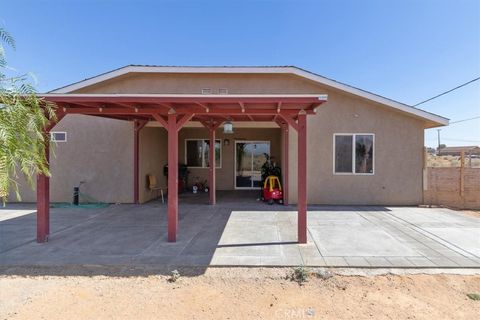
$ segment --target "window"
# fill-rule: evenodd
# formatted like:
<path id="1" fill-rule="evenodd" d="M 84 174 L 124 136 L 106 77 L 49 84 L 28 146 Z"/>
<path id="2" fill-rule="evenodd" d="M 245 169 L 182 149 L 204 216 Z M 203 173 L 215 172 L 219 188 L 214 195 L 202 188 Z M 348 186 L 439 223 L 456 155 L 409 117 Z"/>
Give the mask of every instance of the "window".
<path id="1" fill-rule="evenodd" d="M 352 162 L 353 164 L 352 155 L 352 136 L 336 135 L 335 138 L 335 173 L 352 173 Z"/>
<path id="2" fill-rule="evenodd" d="M 210 163 L 209 155 L 210 145 L 210 141 L 207 139 L 186 139 L 185 146 L 186 144 L 185 161 L 188 167 L 195 168 L 208 168 Z M 221 140 L 217 139 L 215 142 L 215 160 L 216 168 L 221 168 Z"/>
<path id="3" fill-rule="evenodd" d="M 334 173 L 339 174 L 374 174 L 374 134 L 334 134 Z"/>
<path id="4" fill-rule="evenodd" d="M 67 133 L 65 132 L 50 132 L 51 141 L 54 142 L 66 142 L 67 140 Z"/>

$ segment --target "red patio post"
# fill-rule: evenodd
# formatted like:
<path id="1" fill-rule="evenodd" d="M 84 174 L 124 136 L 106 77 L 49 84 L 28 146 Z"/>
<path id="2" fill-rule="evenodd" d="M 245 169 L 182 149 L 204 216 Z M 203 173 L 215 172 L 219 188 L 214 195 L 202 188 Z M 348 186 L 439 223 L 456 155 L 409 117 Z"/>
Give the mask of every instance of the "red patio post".
<path id="1" fill-rule="evenodd" d="M 298 116 L 298 164 L 297 162 L 298 170 L 298 202 L 297 206 L 298 210 L 298 243 L 307 243 L 307 147 L 306 112 L 300 112 Z"/>
<path id="2" fill-rule="evenodd" d="M 215 121 L 211 120 L 208 122 L 204 121 L 200 121 L 203 125 L 203 126 L 209 130 L 209 142 L 210 146 L 209 151 L 209 176 L 208 180 L 209 190 L 209 203 L 212 205 L 216 204 L 216 170 L 215 153 L 215 149 L 216 129 L 221 125 L 222 121 Z"/>
<path id="3" fill-rule="evenodd" d="M 139 134 L 141 129 L 146 125 L 147 121 L 134 120 L 134 203 L 137 204 L 139 203 L 139 141 Z"/>
<path id="4" fill-rule="evenodd" d="M 49 176 L 42 174 L 37 174 L 36 188 L 37 204 L 37 242 L 42 243 L 47 242 L 50 231 L 50 217 L 49 213 L 50 203 L 50 180 Z M 44 129 L 46 133 L 45 155 L 47 168 L 50 167 L 49 147 L 50 141 L 50 130 L 65 116 L 65 112 L 59 109 L 56 109 L 57 122 L 52 122 Z"/>
<path id="5" fill-rule="evenodd" d="M 49 191 L 49 182 L 50 178 L 46 175 L 42 174 L 37 174 L 37 185 L 36 189 L 37 197 L 37 242 L 39 243 L 48 242 L 49 228 L 50 223 L 49 218 L 49 208 L 50 204 Z M 45 152 L 47 164 L 49 167 L 49 151 L 48 140 L 45 148 Z M 49 137 L 49 135 L 46 136 Z"/>
<path id="6" fill-rule="evenodd" d="M 169 113 L 168 116 L 168 235 L 167 237 L 169 242 L 175 242 L 178 226 L 178 141 L 177 118 L 176 113 Z"/>
<path id="7" fill-rule="evenodd" d="M 195 114 L 184 114 L 177 122 L 177 113 L 172 109 L 168 112 L 167 121 L 159 114 L 152 113 L 152 116 L 168 131 L 168 214 L 167 212 L 168 225 L 167 238 L 169 242 L 176 242 L 176 238 L 178 226 L 178 132 Z"/>
<path id="8" fill-rule="evenodd" d="M 288 205 L 289 201 L 288 199 L 289 197 L 289 128 L 288 124 L 282 122 L 281 127 L 283 131 L 283 150 L 282 165 L 284 169 L 283 172 L 283 185 L 284 205 Z"/>
<path id="9" fill-rule="evenodd" d="M 216 173 L 215 144 L 215 140 L 216 128 L 214 127 L 210 127 L 209 130 L 210 143 L 209 152 L 209 200 L 211 205 L 215 205 L 216 203 Z"/>

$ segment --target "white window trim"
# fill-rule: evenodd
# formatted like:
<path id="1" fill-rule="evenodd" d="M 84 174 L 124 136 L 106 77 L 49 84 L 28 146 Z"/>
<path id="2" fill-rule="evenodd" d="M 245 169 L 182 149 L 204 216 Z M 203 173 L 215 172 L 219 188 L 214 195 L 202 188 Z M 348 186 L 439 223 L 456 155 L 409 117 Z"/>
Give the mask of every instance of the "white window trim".
<path id="1" fill-rule="evenodd" d="M 333 153 L 332 151 L 333 157 L 333 166 L 332 170 L 334 175 L 357 175 L 362 176 L 360 175 L 373 176 L 375 173 L 375 159 L 376 155 L 375 134 L 373 133 L 334 133 L 333 136 Z M 372 173 L 355 173 L 355 143 L 357 135 L 371 135 L 373 138 L 373 146 L 372 169 Z M 353 141 L 352 146 L 352 172 L 335 172 L 335 158 L 336 154 L 335 150 L 336 144 L 335 140 L 336 136 L 352 136 Z"/>
<path id="2" fill-rule="evenodd" d="M 208 141 L 211 139 L 205 138 L 187 138 L 189 139 L 185 139 L 184 145 L 184 152 L 185 150 L 184 158 L 185 164 L 186 164 L 188 168 L 197 169 L 206 169 L 210 168 L 206 165 L 205 161 L 205 158 L 202 156 L 202 166 L 188 166 L 187 161 L 187 142 L 190 141 Z M 219 141 L 220 143 L 220 165 L 215 167 L 217 169 L 221 169 L 222 167 L 222 139 L 217 139 L 216 137 L 215 141 Z M 202 155 L 203 155 L 203 149 L 202 151 Z"/>
<path id="3" fill-rule="evenodd" d="M 67 132 L 63 131 L 50 131 L 50 141 L 53 142 L 58 143 L 62 143 L 67 142 Z M 54 139 L 54 136 L 56 133 L 60 133 L 65 135 L 65 140 L 58 140 Z"/>

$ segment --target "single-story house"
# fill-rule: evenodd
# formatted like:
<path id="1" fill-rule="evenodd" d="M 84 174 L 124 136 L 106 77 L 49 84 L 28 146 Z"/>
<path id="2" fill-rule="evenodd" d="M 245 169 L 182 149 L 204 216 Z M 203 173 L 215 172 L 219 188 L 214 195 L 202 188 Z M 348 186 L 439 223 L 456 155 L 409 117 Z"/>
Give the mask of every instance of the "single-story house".
<path id="1" fill-rule="evenodd" d="M 82 191 L 100 201 L 112 203 L 144 203 L 156 195 L 148 189 L 147 175 L 155 176 L 160 186 L 168 187 L 169 241 L 175 241 L 178 215 L 178 163 L 188 165 L 188 187 L 198 181 L 208 180 L 211 204 L 215 203 L 215 190 L 234 190 L 259 188 L 260 170 L 266 155 L 274 156 L 282 171 L 285 203 L 297 204 L 299 213 L 299 242 L 306 242 L 306 204 L 393 205 L 416 205 L 422 202 L 424 129 L 447 125 L 448 119 L 324 77 L 296 67 L 181 67 L 130 65 L 52 91 L 41 96 L 56 104 L 59 123 L 50 128 L 54 145 L 51 157 L 51 178 L 39 176 L 36 195 L 26 187 L 22 187 L 23 201 L 37 201 L 39 218 L 39 241 L 45 241 L 48 231 L 48 203 L 71 201 L 73 187 L 82 182 Z M 176 178 L 166 180 L 163 168 L 168 163 L 168 176 Z"/>

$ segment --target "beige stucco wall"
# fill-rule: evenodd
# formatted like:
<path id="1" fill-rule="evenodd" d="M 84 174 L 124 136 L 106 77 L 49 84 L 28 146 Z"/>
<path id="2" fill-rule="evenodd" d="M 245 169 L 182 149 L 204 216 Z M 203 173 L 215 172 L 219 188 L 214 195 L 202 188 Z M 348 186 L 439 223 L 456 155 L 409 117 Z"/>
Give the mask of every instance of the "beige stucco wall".
<path id="1" fill-rule="evenodd" d="M 221 139 L 222 145 L 222 166 L 216 170 L 216 184 L 217 190 L 234 190 L 235 141 L 270 141 L 270 153 L 277 158 L 280 165 L 281 153 L 281 146 L 280 142 L 281 136 L 280 128 L 234 128 L 234 134 L 229 134 L 225 135 L 221 129 L 216 130 L 216 139 Z M 208 130 L 200 128 L 183 128 L 179 133 L 179 162 L 185 163 L 185 139 L 209 139 Z M 196 176 L 201 181 L 208 179 L 208 168 L 189 168 L 189 186 L 196 182 Z M 230 142 L 228 146 L 224 146 L 224 139 L 229 139 Z"/>
<path id="2" fill-rule="evenodd" d="M 145 127 L 140 130 L 139 141 L 139 200 L 141 204 L 152 199 L 160 193 L 156 192 L 151 192 L 148 188 L 148 182 L 147 175 L 151 174 L 156 176 L 158 187 L 166 187 L 166 179 L 163 173 L 163 167 L 167 162 L 168 152 L 167 137 L 167 133 L 165 129 L 158 127 Z"/>
<path id="3" fill-rule="evenodd" d="M 168 74 L 137 73 L 127 75 L 75 91 L 75 93 L 185 93 L 196 94 L 200 94 L 203 88 L 209 88 L 213 90 L 213 93 L 218 93 L 218 89 L 223 88 L 228 89 L 228 94 L 260 94 L 264 93 L 277 94 L 314 93 L 318 93 L 319 86 L 312 81 L 290 74 L 181 74 Z"/>
<path id="4" fill-rule="evenodd" d="M 199 94 L 203 88 L 211 88 L 215 92 L 220 88 L 227 88 L 230 94 L 281 94 L 308 93 L 329 94 L 328 102 L 319 108 L 316 115 L 308 117 L 308 201 L 312 204 L 380 204 L 398 205 L 417 204 L 422 202 L 422 154 L 424 127 L 425 123 L 418 119 L 384 106 L 294 75 L 265 74 L 135 74 L 122 77 L 76 91 L 79 93 L 188 93 Z M 56 130 L 66 129 L 70 141 L 57 147 L 57 158 L 52 160 L 52 201 L 70 201 L 72 187 L 81 180 L 88 180 L 81 190 L 103 201 L 112 202 L 133 202 L 133 126 L 129 122 L 82 116 L 70 116 L 60 122 Z M 375 163 L 375 175 L 369 176 L 333 175 L 333 133 L 375 133 L 374 159 Z M 140 132 L 140 198 L 143 202 L 149 198 L 145 179 L 146 173 L 155 172 L 160 184 L 164 184 L 162 169 L 166 161 L 166 136 L 163 128 L 145 128 Z M 217 189 L 233 189 L 234 169 L 234 140 L 272 140 L 272 154 L 281 159 L 281 133 L 279 129 L 254 130 L 237 128 L 233 136 L 224 137 L 220 129 L 216 137 L 230 139 L 230 146 L 222 146 L 222 168 L 217 171 Z M 295 203 L 297 196 L 296 132 L 291 129 L 289 139 L 290 202 Z M 179 161 L 184 162 L 185 138 L 209 138 L 206 129 L 185 128 L 180 131 Z M 191 169 L 190 184 L 196 176 L 207 178 L 208 169 Z M 33 201 L 34 196 L 27 196 L 24 200 Z"/>
<path id="5" fill-rule="evenodd" d="M 133 202 L 133 126 L 132 122 L 80 115 L 68 115 L 59 122 L 52 131 L 67 131 L 67 142 L 54 144 L 50 153 L 51 172 L 50 187 L 51 202 L 72 202 L 73 187 L 78 185 L 80 181 L 87 181 L 81 187 L 81 192 L 102 202 L 114 203 L 118 202 L 125 203 Z M 35 192 L 20 178 L 22 201 L 27 202 L 36 202 Z M 12 201 L 17 200 L 11 196 Z"/>
<path id="6" fill-rule="evenodd" d="M 307 150 L 308 202 L 312 204 L 360 204 L 383 205 L 414 205 L 422 202 L 422 178 L 424 129 L 421 122 L 403 114 L 391 111 L 383 107 L 353 96 L 329 91 L 329 102 L 319 109 L 316 115 L 307 117 Z M 333 175 L 333 133 L 375 133 L 374 158 L 374 175 Z M 294 130 L 290 130 L 289 140 L 290 162 L 289 199 L 291 203 L 295 203 L 297 198 L 297 135 Z"/>

